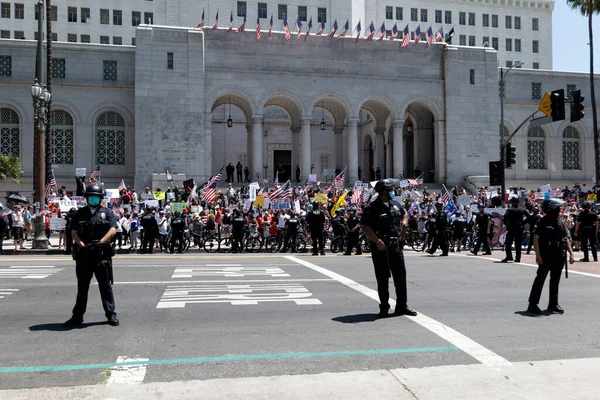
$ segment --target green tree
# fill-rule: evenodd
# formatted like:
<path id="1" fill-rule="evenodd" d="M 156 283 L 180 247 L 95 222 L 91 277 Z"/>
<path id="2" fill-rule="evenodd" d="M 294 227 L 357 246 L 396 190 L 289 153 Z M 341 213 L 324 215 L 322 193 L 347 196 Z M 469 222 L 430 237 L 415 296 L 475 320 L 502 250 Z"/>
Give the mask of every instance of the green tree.
<path id="1" fill-rule="evenodd" d="M 21 164 L 18 157 L 5 155 L 0 154 L 0 180 L 7 180 L 9 179 L 18 184 L 20 183 L 20 177 L 23 172 L 22 169 Z"/>
<path id="2" fill-rule="evenodd" d="M 600 13 L 600 0 L 566 0 L 567 4 L 574 10 L 579 10 L 581 14 L 588 17 L 589 48 L 590 50 L 590 92 L 593 124 L 595 163 L 595 173 L 596 179 L 600 179 L 600 147 L 597 122 L 597 117 L 595 93 L 594 80 L 594 57 L 593 38 L 592 15 Z"/>

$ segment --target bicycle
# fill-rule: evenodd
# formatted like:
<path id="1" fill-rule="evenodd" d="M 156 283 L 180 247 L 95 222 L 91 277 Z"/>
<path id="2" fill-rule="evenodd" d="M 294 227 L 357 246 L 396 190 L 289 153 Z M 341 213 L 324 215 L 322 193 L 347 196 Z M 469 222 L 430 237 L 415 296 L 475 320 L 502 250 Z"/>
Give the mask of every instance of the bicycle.
<path id="1" fill-rule="evenodd" d="M 208 253 L 216 253 L 219 249 L 219 240 L 217 235 L 215 231 L 210 231 L 206 236 L 203 242 L 203 246 L 204 250 Z"/>

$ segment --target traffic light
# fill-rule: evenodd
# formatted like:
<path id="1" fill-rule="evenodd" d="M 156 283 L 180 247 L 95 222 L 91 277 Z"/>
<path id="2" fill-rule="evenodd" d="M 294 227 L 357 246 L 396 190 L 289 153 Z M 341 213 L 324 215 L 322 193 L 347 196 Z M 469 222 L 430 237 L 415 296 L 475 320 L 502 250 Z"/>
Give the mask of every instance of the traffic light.
<path id="1" fill-rule="evenodd" d="M 572 97 L 570 122 L 574 122 L 578 121 L 583 118 L 585 114 L 584 115 L 583 109 L 585 108 L 583 102 L 584 98 L 581 94 L 581 90 L 577 90 L 572 92 Z"/>
<path id="2" fill-rule="evenodd" d="M 509 167 L 516 164 L 516 147 L 512 146 L 510 142 L 506 144 L 506 148 L 505 157 L 507 167 Z"/>
<path id="3" fill-rule="evenodd" d="M 553 122 L 560 121 L 565 119 L 565 112 L 564 93 L 564 89 L 560 89 L 551 92 L 551 114 Z"/>
<path id="4" fill-rule="evenodd" d="M 489 168 L 490 186 L 501 186 L 504 181 L 504 168 L 501 161 L 490 161 L 489 164 Z"/>

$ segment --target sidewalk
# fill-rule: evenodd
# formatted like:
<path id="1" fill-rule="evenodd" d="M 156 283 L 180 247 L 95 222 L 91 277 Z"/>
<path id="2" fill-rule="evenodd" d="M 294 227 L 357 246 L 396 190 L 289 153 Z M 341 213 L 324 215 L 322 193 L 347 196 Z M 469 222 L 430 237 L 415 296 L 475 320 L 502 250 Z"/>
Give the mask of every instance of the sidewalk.
<path id="1" fill-rule="evenodd" d="M 173 400 L 202 399 L 318 399 L 363 400 L 367 398 L 408 400 L 473 399 L 499 400 L 504 399 L 576 400 L 597 399 L 600 392 L 600 383 L 597 378 L 597 372 L 600 368 L 600 359 L 576 359 L 533 362 L 522 362 L 499 368 L 493 368 L 480 364 L 407 369 L 379 370 L 300 375 L 225 379 L 143 383 L 136 385 L 118 384 L 107 386 L 99 385 L 0 391 L 0 398 L 15 400 L 38 399 L 57 400 L 83 398 L 92 400 L 109 399 L 169 399 Z"/>

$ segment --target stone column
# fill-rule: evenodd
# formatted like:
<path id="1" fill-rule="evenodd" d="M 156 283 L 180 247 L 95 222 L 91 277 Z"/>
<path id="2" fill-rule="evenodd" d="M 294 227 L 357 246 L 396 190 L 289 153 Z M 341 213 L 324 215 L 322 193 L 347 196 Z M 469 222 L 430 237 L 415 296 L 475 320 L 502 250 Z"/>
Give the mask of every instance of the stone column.
<path id="1" fill-rule="evenodd" d="M 347 182 L 354 183 L 358 178 L 358 131 L 357 127 L 358 123 L 358 118 L 349 118 L 348 142 L 347 140 L 348 146 L 347 150 L 348 160 L 348 167 L 347 174 L 348 178 Z"/>
<path id="2" fill-rule="evenodd" d="M 343 163 L 343 138 L 344 126 L 336 126 L 333 128 L 334 136 L 334 145 L 333 160 L 333 164 L 334 168 L 338 168 L 342 169 L 346 166 Z"/>
<path id="3" fill-rule="evenodd" d="M 399 178 L 393 174 L 392 160 L 393 162 L 393 143 L 388 140 L 386 144 L 386 163 L 384 173 L 384 177 L 395 178 Z M 392 132 L 389 132 L 388 135 L 392 135 Z"/>
<path id="4" fill-rule="evenodd" d="M 252 115 L 253 122 L 252 129 L 252 163 L 250 168 L 251 174 L 250 180 L 254 181 L 257 173 L 263 174 L 263 168 L 262 168 L 264 160 L 263 151 L 263 115 Z"/>
<path id="5" fill-rule="evenodd" d="M 374 150 L 375 154 L 374 161 L 374 169 L 377 170 L 378 166 L 382 171 L 382 175 L 385 168 L 384 161 L 385 148 L 384 150 L 385 136 L 385 127 L 378 126 L 374 129 L 375 135 L 375 146 Z"/>
<path id="6" fill-rule="evenodd" d="M 295 179 L 295 171 L 296 165 L 300 165 L 302 160 L 301 155 L 301 143 L 300 138 L 301 126 L 291 126 L 290 131 L 291 129 L 292 157 L 292 175 Z"/>
<path id="7" fill-rule="evenodd" d="M 393 174 L 394 178 L 398 178 L 402 174 L 404 173 L 403 146 L 403 134 L 404 120 L 394 120 L 393 123 L 394 130 L 393 133 Z M 406 173 L 407 176 L 411 174 Z"/>
<path id="8" fill-rule="evenodd" d="M 311 164 L 312 160 L 311 153 L 312 149 L 311 144 L 311 117 L 303 117 L 301 123 L 301 175 L 301 179 L 305 179 L 311 172 Z"/>

